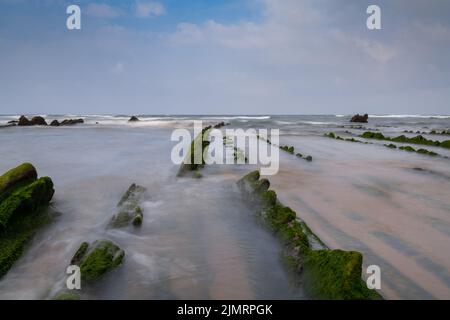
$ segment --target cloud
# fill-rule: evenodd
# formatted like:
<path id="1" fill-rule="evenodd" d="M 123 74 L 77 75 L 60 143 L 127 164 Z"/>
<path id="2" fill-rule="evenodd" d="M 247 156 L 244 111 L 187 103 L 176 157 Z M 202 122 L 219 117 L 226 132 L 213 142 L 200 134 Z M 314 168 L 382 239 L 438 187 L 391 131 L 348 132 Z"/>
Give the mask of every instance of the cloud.
<path id="1" fill-rule="evenodd" d="M 120 15 L 120 10 L 117 9 L 109 5 L 101 3 L 91 3 L 87 6 L 86 11 L 86 13 L 91 16 L 101 18 L 114 18 Z"/>
<path id="2" fill-rule="evenodd" d="M 136 5 L 135 12 L 137 17 L 144 18 L 154 16 L 159 16 L 164 14 L 165 12 L 165 8 L 161 3 L 155 2 L 138 2 Z"/>
<path id="3" fill-rule="evenodd" d="M 117 62 L 111 69 L 110 67 L 110 72 L 114 74 L 119 75 L 123 73 L 124 71 L 124 67 L 123 63 L 119 61 L 120 62 Z"/>

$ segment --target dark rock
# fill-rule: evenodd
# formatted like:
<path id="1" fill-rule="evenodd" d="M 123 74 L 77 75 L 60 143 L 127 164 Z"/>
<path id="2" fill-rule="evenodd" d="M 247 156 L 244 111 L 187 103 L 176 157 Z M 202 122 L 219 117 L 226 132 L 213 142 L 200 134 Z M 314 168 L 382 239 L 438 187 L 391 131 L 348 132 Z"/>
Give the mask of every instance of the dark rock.
<path id="1" fill-rule="evenodd" d="M 47 124 L 46 120 L 42 117 L 40 116 L 36 116 L 31 119 L 31 125 L 41 125 L 46 126 Z"/>
<path id="2" fill-rule="evenodd" d="M 56 120 L 53 120 L 50 124 L 50 126 L 60 126 L 60 125 L 59 121 L 55 119 Z"/>
<path id="3" fill-rule="evenodd" d="M 223 122 L 220 122 L 215 125 L 214 126 L 215 129 L 218 129 L 227 125 L 229 124 L 227 123 L 226 123 L 222 121 Z"/>
<path id="4" fill-rule="evenodd" d="M 18 124 L 19 121 L 17 120 L 10 120 L 12 121 L 8 121 L 7 124 Z"/>
<path id="5" fill-rule="evenodd" d="M 350 122 L 367 123 L 368 121 L 368 114 L 361 115 L 357 114 L 355 115 L 351 118 Z"/>
<path id="6" fill-rule="evenodd" d="M 81 123 L 84 123 L 84 120 L 80 118 L 81 119 L 67 119 L 63 120 L 60 124 L 60 126 L 73 125 Z"/>
<path id="7" fill-rule="evenodd" d="M 135 117 L 137 116 L 132 116 L 129 120 L 129 122 L 134 122 L 139 121 L 139 118 Z"/>
<path id="8" fill-rule="evenodd" d="M 19 119 L 18 122 L 18 126 L 31 126 L 32 124 L 30 120 L 26 117 L 22 115 Z"/>

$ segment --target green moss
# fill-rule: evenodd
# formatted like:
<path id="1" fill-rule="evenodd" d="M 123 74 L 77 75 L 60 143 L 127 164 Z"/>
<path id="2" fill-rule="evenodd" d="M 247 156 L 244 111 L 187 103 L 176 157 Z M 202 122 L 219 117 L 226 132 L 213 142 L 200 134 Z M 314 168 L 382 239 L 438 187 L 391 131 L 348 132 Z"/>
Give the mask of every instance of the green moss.
<path id="1" fill-rule="evenodd" d="M 142 225 L 143 215 L 141 214 L 136 215 L 133 219 L 132 222 L 132 223 L 134 226 L 138 226 Z"/>
<path id="2" fill-rule="evenodd" d="M 90 282 L 98 280 L 105 274 L 122 263 L 125 254 L 123 250 L 119 248 L 116 244 L 108 240 L 97 240 L 92 245 L 85 249 L 86 244 L 82 243 L 72 260 L 76 265 L 80 266 L 81 275 L 83 280 Z M 84 254 L 76 256 L 80 253 L 80 249 Z"/>
<path id="3" fill-rule="evenodd" d="M 312 156 L 309 155 L 305 157 L 305 160 L 309 162 L 313 161 L 312 160 Z"/>
<path id="4" fill-rule="evenodd" d="M 11 169 L 5 173 L 0 177 L 0 201 L 9 195 L 11 191 L 19 187 L 30 183 L 37 179 L 37 174 L 36 170 L 32 164 L 28 163 L 24 163 L 12 169 Z"/>
<path id="5" fill-rule="evenodd" d="M 10 170 L 0 177 L 0 187 L 2 194 L 0 201 L 0 277 L 6 274 L 13 264 L 22 254 L 28 241 L 34 234 L 38 228 L 49 222 L 52 219 L 45 209 L 48 205 L 54 193 L 53 184 L 50 178 L 44 177 L 36 180 L 37 174 L 35 169 L 30 163 L 25 163 L 15 168 Z"/>
<path id="6" fill-rule="evenodd" d="M 201 133 L 197 135 L 191 143 L 190 152 L 186 155 L 185 159 L 181 165 L 179 170 L 177 174 L 178 177 L 182 177 L 187 173 L 191 171 L 196 171 L 205 165 L 205 154 L 210 143 L 208 140 L 209 135 L 209 131 L 211 128 L 211 126 L 206 126 L 208 127 L 203 128 Z M 196 163 L 195 158 L 201 159 L 200 163 Z"/>
<path id="7" fill-rule="evenodd" d="M 364 132 L 361 136 L 363 138 L 369 139 L 386 140 L 386 138 L 382 133 L 378 132 L 374 132 L 366 131 L 368 132 Z"/>
<path id="8" fill-rule="evenodd" d="M 367 289 L 361 278 L 362 260 L 362 255 L 357 252 L 337 250 L 312 250 L 310 239 L 320 244 L 322 248 L 326 247 L 318 237 L 314 235 L 306 224 L 297 218 L 296 214 L 292 209 L 281 204 L 277 199 L 276 193 L 272 190 L 265 189 L 270 185 L 266 179 L 260 179 L 259 171 L 254 171 L 241 178 L 237 183 L 242 192 L 251 199 L 252 204 L 258 203 L 262 206 L 256 206 L 257 211 L 270 229 L 280 236 L 286 246 L 284 259 L 289 266 L 298 271 L 305 270 L 304 277 L 311 296 L 316 298 L 335 299 L 380 299 L 380 295 L 372 290 Z M 261 190 L 261 185 L 266 186 Z"/>
<path id="9" fill-rule="evenodd" d="M 397 149 L 397 146 L 394 144 L 386 144 L 388 145 L 385 144 L 386 147 L 393 149 Z"/>
<path id="10" fill-rule="evenodd" d="M 78 265 L 83 257 L 86 253 L 89 246 L 89 243 L 87 242 L 83 242 L 80 246 L 71 260 L 71 264 Z"/>
<path id="11" fill-rule="evenodd" d="M 54 192 L 52 180 L 47 177 L 43 177 L 27 185 L 15 189 L 11 194 L 0 202 L 0 231 L 5 230 L 11 219 L 18 219 L 27 214 L 31 214 L 37 212 L 39 208 L 48 204 L 52 197 Z"/>
<path id="12" fill-rule="evenodd" d="M 287 152 L 291 154 L 294 154 L 294 150 L 295 150 L 293 146 L 289 146 L 285 145 L 286 146 L 280 146 L 279 148 L 282 150 Z"/>
<path id="13" fill-rule="evenodd" d="M 119 212 L 112 217 L 111 221 L 108 226 L 112 228 L 120 228 L 128 226 L 131 222 L 134 226 L 138 226 L 142 224 L 143 217 L 142 210 L 139 204 L 142 197 L 146 190 L 144 187 L 137 185 L 133 183 L 124 194 L 118 204 Z"/>
<path id="14" fill-rule="evenodd" d="M 19 219 L 12 221 L 6 230 L 1 233 L 0 238 L 0 278 L 6 274 L 15 262 L 23 253 L 28 242 L 39 229 L 50 222 L 52 219 L 52 215 L 43 208 L 40 208 L 39 211 L 33 214 L 24 215 Z"/>
<path id="15" fill-rule="evenodd" d="M 70 293 L 61 293 L 57 295 L 52 299 L 55 300 L 80 300 L 80 296 L 78 294 Z"/>
<path id="16" fill-rule="evenodd" d="M 305 273 L 304 275 L 306 288 L 315 296 L 321 299 L 343 300 L 358 299 L 356 300 L 367 299 L 383 299 L 376 291 L 368 289 L 361 278 L 362 266 L 362 257 L 361 253 L 353 251 L 333 250 L 311 250 L 305 260 Z"/>
<path id="17" fill-rule="evenodd" d="M 427 139 L 421 135 L 418 135 L 414 137 L 406 137 L 405 135 L 401 135 L 393 138 L 384 136 L 383 134 L 374 132 L 366 131 L 361 136 L 362 138 L 371 139 L 383 140 L 401 143 L 408 143 L 433 146 L 446 148 L 450 148 L 450 140 L 442 141 L 435 141 Z"/>
<path id="18" fill-rule="evenodd" d="M 434 152 L 424 149 L 418 149 L 416 152 L 420 154 L 428 155 L 433 156 L 437 156 L 438 154 Z"/>
<path id="19" fill-rule="evenodd" d="M 263 206 L 267 208 L 267 207 L 271 207 L 275 205 L 277 202 L 277 197 L 276 192 L 272 190 L 269 190 L 261 193 L 261 198 Z"/>
<path id="20" fill-rule="evenodd" d="M 356 139 L 352 137 L 353 138 L 345 138 L 345 139 L 339 136 L 332 132 L 329 133 L 324 135 L 327 137 L 343 141 L 359 143 L 363 143 L 365 142 Z M 346 133 L 352 133 L 347 131 L 346 131 Z"/>
<path id="21" fill-rule="evenodd" d="M 399 149 L 402 150 L 410 152 L 415 152 L 416 150 L 410 146 L 400 146 Z"/>

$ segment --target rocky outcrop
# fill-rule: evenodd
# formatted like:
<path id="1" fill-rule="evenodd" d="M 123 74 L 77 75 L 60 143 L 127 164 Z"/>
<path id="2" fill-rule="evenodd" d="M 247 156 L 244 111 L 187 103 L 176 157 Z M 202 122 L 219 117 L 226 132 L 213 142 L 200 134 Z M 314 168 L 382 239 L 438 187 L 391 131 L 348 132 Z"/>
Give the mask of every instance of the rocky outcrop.
<path id="1" fill-rule="evenodd" d="M 134 116 L 130 117 L 131 118 L 127 121 L 131 122 L 134 122 L 139 121 L 139 118 L 135 116 Z"/>
<path id="2" fill-rule="evenodd" d="M 47 124 L 46 120 L 42 117 L 40 116 L 36 116 L 32 118 L 30 122 L 31 122 L 31 125 L 39 125 L 46 126 Z"/>
<path id="3" fill-rule="evenodd" d="M 22 115 L 19 119 L 17 123 L 18 126 L 28 126 L 41 125 L 46 126 L 47 124 L 47 123 L 44 118 L 40 116 L 36 116 L 34 117 L 30 120 L 25 116 Z"/>
<path id="4" fill-rule="evenodd" d="M 215 125 L 214 126 L 215 129 L 218 129 L 225 126 L 229 125 L 229 123 L 226 123 L 222 121 L 223 122 L 220 122 Z"/>
<path id="5" fill-rule="evenodd" d="M 178 177 L 182 177 L 190 173 L 192 177 L 198 177 L 198 169 L 204 166 L 205 162 L 204 156 L 207 149 L 210 143 L 208 139 L 209 139 L 209 132 L 212 126 L 208 126 L 203 128 L 201 133 L 197 135 L 191 143 L 191 147 L 189 152 L 186 156 L 185 159 L 181 165 L 179 170 L 177 174 Z"/>
<path id="6" fill-rule="evenodd" d="M 18 123 L 16 124 L 19 126 L 30 126 L 32 125 L 30 120 L 26 117 L 22 115 L 19 119 Z"/>
<path id="7" fill-rule="evenodd" d="M 10 170 L 0 177 L 0 277 L 7 273 L 13 264 L 21 255 L 28 241 L 39 228 L 47 223 L 51 220 L 51 216 L 46 209 L 53 196 L 54 192 L 52 180 L 48 177 L 42 177 L 38 179 L 36 170 L 30 163 L 25 163 L 15 168 Z"/>
<path id="8" fill-rule="evenodd" d="M 100 279 L 107 273 L 121 264 L 126 253 L 118 246 L 111 241 L 102 239 L 103 240 L 97 240 L 90 244 L 86 242 L 82 243 L 71 260 L 71 265 L 77 265 L 80 267 L 81 277 L 82 281 L 92 282 Z"/>
<path id="9" fill-rule="evenodd" d="M 357 114 L 355 115 L 351 118 L 350 122 L 364 123 L 368 123 L 368 114 L 361 115 Z"/>
<path id="10" fill-rule="evenodd" d="M 73 125 L 81 123 L 84 123 L 84 120 L 80 118 L 81 119 L 66 119 L 60 122 L 57 120 L 53 120 L 50 124 L 50 126 L 66 126 Z"/>
<path id="11" fill-rule="evenodd" d="M 313 298 L 326 299 L 383 299 L 375 290 L 369 290 L 361 278 L 362 272 L 362 254 L 354 251 L 332 250 L 328 249 L 303 221 L 299 219 L 294 211 L 277 200 L 275 191 L 269 190 L 270 184 L 267 179 L 260 179 L 259 171 L 254 171 L 241 178 L 237 183 L 245 198 L 251 205 L 269 228 L 279 235 L 285 245 L 285 261 L 298 272 L 301 276 L 308 294 Z M 314 248 L 312 243 L 319 244 L 320 248 Z"/>
<path id="12" fill-rule="evenodd" d="M 28 126 L 41 125 L 46 126 L 47 124 L 46 120 L 42 117 L 41 116 L 37 116 L 33 117 L 30 121 L 26 116 L 21 116 L 18 121 L 10 121 L 12 125 L 13 124 L 17 123 L 18 126 Z M 81 123 L 85 123 L 83 119 L 79 118 L 80 119 L 66 119 L 60 122 L 59 121 L 55 119 L 56 120 L 51 121 L 50 126 L 64 126 L 77 124 Z"/>
<path id="13" fill-rule="evenodd" d="M 146 190 L 144 187 L 137 185 L 133 183 L 125 193 L 122 197 L 117 206 L 119 211 L 116 215 L 114 215 L 108 227 L 115 228 L 119 228 L 128 226 L 131 222 L 134 226 L 139 226 L 142 224 L 143 216 L 142 210 L 139 204 L 143 195 Z"/>

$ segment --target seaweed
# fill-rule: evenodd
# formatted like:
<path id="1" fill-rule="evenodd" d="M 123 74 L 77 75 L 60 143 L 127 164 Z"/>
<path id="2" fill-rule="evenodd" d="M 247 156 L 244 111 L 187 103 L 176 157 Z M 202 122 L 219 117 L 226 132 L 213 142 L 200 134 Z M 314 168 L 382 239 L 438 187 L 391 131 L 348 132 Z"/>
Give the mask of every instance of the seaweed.
<path id="1" fill-rule="evenodd" d="M 283 205 L 277 198 L 275 191 L 269 190 L 270 182 L 266 179 L 260 179 L 259 171 L 252 171 L 237 182 L 238 187 L 267 226 L 280 237 L 285 245 L 284 260 L 288 266 L 299 272 L 304 280 L 308 292 L 313 298 L 326 299 L 382 299 L 381 295 L 376 291 L 368 289 L 361 278 L 362 268 L 362 254 L 354 251 L 332 250 L 328 249 L 323 243 L 310 229 L 305 222 L 300 220 L 292 209 Z M 321 245 L 321 250 L 316 250 L 310 245 L 313 240 Z"/>

